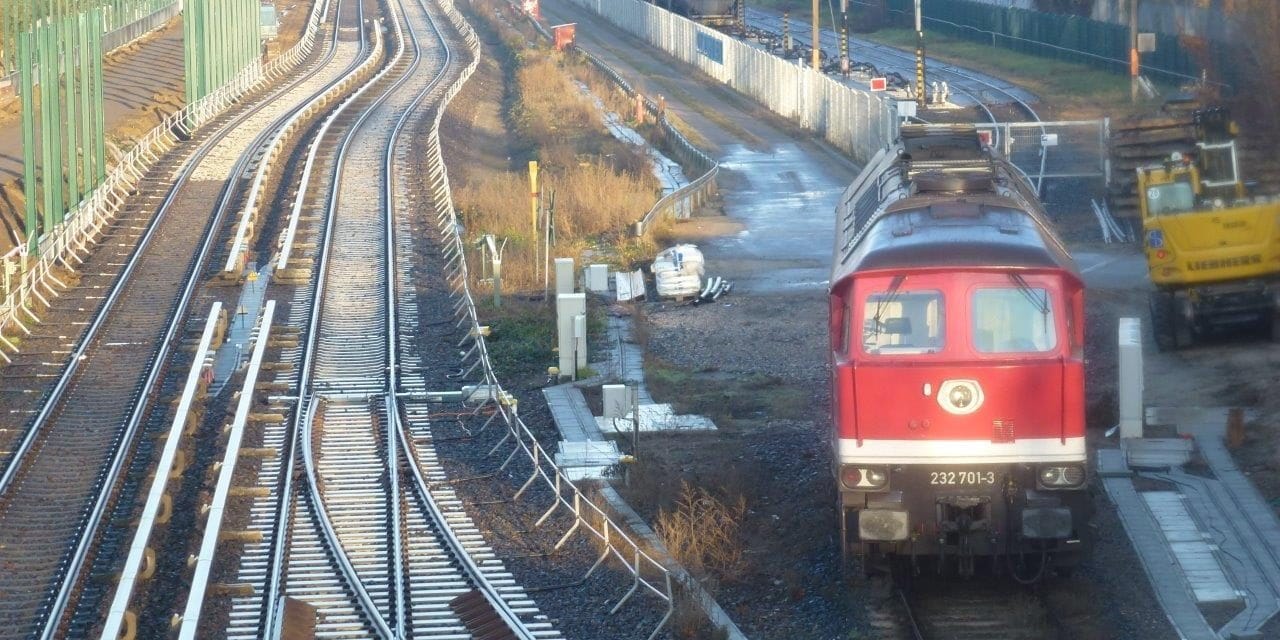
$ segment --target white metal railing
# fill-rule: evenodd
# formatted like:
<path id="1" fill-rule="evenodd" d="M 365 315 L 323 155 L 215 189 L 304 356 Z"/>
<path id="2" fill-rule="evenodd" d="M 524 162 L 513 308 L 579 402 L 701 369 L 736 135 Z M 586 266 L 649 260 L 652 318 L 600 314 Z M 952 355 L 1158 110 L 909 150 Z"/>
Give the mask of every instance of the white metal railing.
<path id="1" fill-rule="evenodd" d="M 141 138 L 121 157 L 102 183 L 67 215 L 65 221 L 41 237 L 39 255 L 33 259 L 24 243 L 0 257 L 0 270 L 4 275 L 0 319 L 0 357 L 10 362 L 6 349 L 16 353 L 20 347 L 6 336 L 5 331 L 30 335 L 29 323 L 38 323 L 37 308 L 49 306 L 48 298 L 58 296 L 57 288 L 67 287 L 55 274 L 59 266 L 74 271 L 100 237 L 103 229 L 115 218 L 146 173 L 165 153 L 247 93 L 273 82 L 292 69 L 311 52 L 319 26 L 328 12 L 328 2 L 316 1 L 302 37 L 293 48 L 264 65 L 257 60 L 215 91 L 171 114 Z"/>
<path id="2" fill-rule="evenodd" d="M 782 59 L 642 0 L 570 0 L 583 7 L 592 10 L 623 30 L 629 32 L 734 89 L 756 100 L 777 114 L 796 121 L 801 127 L 820 135 L 859 162 L 863 162 L 897 138 L 897 124 L 892 101 L 886 97 L 850 87 L 793 61 Z M 699 51 L 698 40 L 716 40 L 723 46 L 719 61 Z"/>
<path id="3" fill-rule="evenodd" d="M 480 58 L 480 43 L 474 32 L 450 0 L 441 0 L 441 5 L 464 37 L 472 53 L 472 60 L 445 96 L 429 131 L 426 148 L 430 195 L 439 228 L 445 240 L 446 278 L 457 300 L 454 309 L 459 326 L 468 325 L 468 340 L 472 343 L 463 361 L 475 359 L 468 371 L 481 370 L 489 393 L 485 404 L 495 407 L 490 420 L 501 417 L 509 432 L 494 450 L 511 440 L 515 446 L 504 467 L 521 451 L 532 463 L 532 474 L 515 495 L 518 500 L 539 478 L 556 497 L 539 524 L 562 506 L 573 514 L 574 522 L 556 546 L 560 548 L 575 532 L 583 531 L 601 543 L 601 554 L 583 578 L 591 576 L 609 557 L 615 558 L 633 577 L 631 587 L 615 604 L 610 613 L 616 612 L 641 588 L 657 596 L 668 608 L 649 638 L 655 638 L 674 612 L 671 574 L 665 567 L 642 549 L 641 545 L 610 519 L 607 513 L 592 502 L 554 462 L 554 455 L 545 450 L 517 413 L 514 399 L 501 388 L 494 372 L 470 287 L 465 252 L 441 150 L 439 127 L 445 109 L 475 70 Z"/>
<path id="4" fill-rule="evenodd" d="M 183 432 L 188 427 L 187 421 L 193 418 L 192 407 L 207 387 L 206 370 L 212 367 L 213 352 L 217 349 L 211 344 L 219 324 L 225 321 L 221 302 L 215 301 L 212 306 L 201 337 L 160 456 L 152 482 L 109 609 L 101 637 L 107 640 L 122 637 L 122 631 L 128 631 L 125 636 L 132 637 L 136 631 L 136 619 L 129 613 L 129 603 L 137 583 L 148 578 L 154 570 L 156 561 L 153 550 L 149 548 L 150 536 L 156 524 L 167 521 L 173 507 L 167 491 L 171 473 L 178 456 Z"/>
<path id="5" fill-rule="evenodd" d="M 191 640 L 195 638 L 208 585 L 211 576 L 222 524 L 250 410 L 253 404 L 257 380 L 268 341 L 275 311 L 275 300 L 268 300 L 264 306 L 255 335 L 251 336 L 254 345 L 234 417 L 229 429 L 228 440 L 222 461 L 217 482 L 207 515 L 200 550 L 194 558 L 194 572 L 190 581 L 190 588 L 179 631 L 179 640 Z"/>
<path id="6" fill-rule="evenodd" d="M 274 134 L 260 160 L 236 230 L 229 256 L 221 274 L 223 278 L 236 279 L 242 274 L 245 264 L 248 246 L 253 240 L 264 187 L 278 159 L 294 135 L 309 122 L 312 116 L 355 84 L 363 81 L 382 59 L 383 53 L 381 28 L 374 28 L 372 53 L 354 70 L 313 98 L 303 107 L 295 112 Z M 312 146 L 313 153 L 309 157 L 302 184 L 298 191 L 295 208 L 299 206 L 304 196 L 312 158 L 320 137 Z M 342 102 L 343 107 L 361 93 L 369 84 L 365 84 L 354 94 Z M 325 124 L 325 130 L 332 119 L 332 114 Z"/>

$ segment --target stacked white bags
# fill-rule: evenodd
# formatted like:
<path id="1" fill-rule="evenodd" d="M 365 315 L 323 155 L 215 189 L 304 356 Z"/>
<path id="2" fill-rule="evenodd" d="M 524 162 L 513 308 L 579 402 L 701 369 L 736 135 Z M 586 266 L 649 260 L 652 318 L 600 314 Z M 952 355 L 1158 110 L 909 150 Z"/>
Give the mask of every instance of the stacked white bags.
<path id="1" fill-rule="evenodd" d="M 704 257 L 694 244 L 680 244 L 664 250 L 657 255 L 652 265 L 652 269 L 655 279 L 657 293 L 660 298 L 679 298 L 694 297 L 700 295 L 704 270 Z"/>

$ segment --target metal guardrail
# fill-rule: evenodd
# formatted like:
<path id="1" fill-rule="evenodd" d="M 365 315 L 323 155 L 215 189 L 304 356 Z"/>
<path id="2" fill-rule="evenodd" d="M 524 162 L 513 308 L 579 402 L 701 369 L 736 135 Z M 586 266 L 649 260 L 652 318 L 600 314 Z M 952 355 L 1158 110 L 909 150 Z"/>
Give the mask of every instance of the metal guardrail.
<path id="1" fill-rule="evenodd" d="M 148 579 L 156 566 L 154 552 L 149 545 L 150 537 L 155 525 L 166 522 L 173 508 L 168 487 L 188 420 L 196 416 L 191 412 L 198 396 L 203 394 L 209 380 L 204 376 L 205 370 L 213 365 L 210 359 L 216 348 L 212 343 L 215 334 L 219 332 L 218 324 L 226 324 L 221 302 L 215 300 L 208 316 L 170 428 L 165 437 L 164 444 L 148 494 L 111 603 L 109 607 L 101 637 L 109 640 L 121 637 L 133 637 L 136 632 L 136 618 L 129 612 L 129 604 L 138 581 Z"/>
<path id="2" fill-rule="evenodd" d="M 162 155 L 233 104 L 243 95 L 273 82 L 292 69 L 311 52 L 317 30 L 328 10 L 328 2 L 316 1 L 302 37 L 289 51 L 264 65 L 259 61 L 244 69 L 223 87 L 171 114 L 141 138 L 121 157 L 103 182 L 75 208 L 68 212 L 65 221 L 41 238 L 39 256 L 33 260 L 24 243 L 0 257 L 0 272 L 3 276 L 3 301 L 0 305 L 0 358 L 11 361 L 5 349 L 17 353 L 20 347 L 4 335 L 7 329 L 29 336 L 28 323 L 38 323 L 37 305 L 47 307 L 49 298 L 58 296 L 57 288 L 67 288 L 55 272 L 60 268 L 74 271 L 97 241 L 102 230 L 114 219 L 150 168 L 156 164 Z"/>
<path id="3" fill-rule="evenodd" d="M 254 347 L 240 394 L 237 408 L 229 428 L 228 439 L 217 481 L 205 524 L 205 528 L 199 552 L 193 557 L 194 571 L 190 581 L 190 588 L 179 631 L 179 640 L 195 640 L 197 634 L 201 611 L 212 571 L 223 519 L 225 514 L 245 429 L 254 399 L 258 375 L 269 339 L 275 308 L 276 300 L 268 300 L 264 306 L 254 340 Z"/>
<path id="4" fill-rule="evenodd" d="M 453 309 L 459 326 L 469 325 L 468 336 L 471 346 L 463 359 L 464 371 L 480 370 L 489 393 L 482 406 L 492 405 L 495 409 L 490 420 L 500 417 L 509 431 L 494 451 L 509 441 L 514 442 L 514 449 L 503 464 L 504 469 L 521 451 L 532 462 L 532 474 L 515 496 L 516 500 L 539 479 L 555 494 L 555 500 L 539 523 L 561 506 L 573 513 L 574 523 L 556 546 L 562 546 L 575 532 L 582 531 L 601 544 L 601 554 L 583 578 L 588 578 L 611 556 L 633 577 L 632 585 L 610 611 L 615 613 L 640 589 L 653 594 L 666 604 L 666 612 L 649 637 L 656 638 L 675 610 L 670 572 L 649 554 L 599 507 L 592 502 L 554 462 L 554 455 L 545 450 L 517 413 L 515 400 L 502 389 L 493 369 L 470 285 L 464 246 L 440 144 L 440 122 L 446 107 L 472 74 L 479 62 L 480 44 L 475 33 L 450 0 L 440 0 L 455 26 L 464 36 L 473 54 L 472 61 L 446 95 L 429 131 L 426 148 L 431 203 L 436 213 L 438 227 L 447 244 L 442 250 L 446 261 L 446 278 L 457 300 Z M 464 368 L 468 360 L 473 361 L 469 368 Z"/>
<path id="5" fill-rule="evenodd" d="M 275 133 L 260 160 L 237 227 L 229 255 L 221 275 L 225 279 L 239 279 L 246 265 L 247 248 L 254 238 L 264 185 L 290 140 L 309 123 L 312 116 L 356 83 L 362 83 L 383 58 L 383 50 L 381 29 L 374 27 L 373 53 L 353 71 L 333 84 L 294 113 Z M 304 178 L 295 203 L 295 213 L 300 206 L 317 145 L 313 144 L 304 173 Z M 372 83 L 366 83 L 355 93 L 344 100 L 334 114 L 340 113 L 343 107 L 362 93 Z M 332 114 L 326 121 L 321 136 L 333 118 Z M 291 219 L 289 230 L 293 230 L 297 224 Z"/>
<path id="6" fill-rule="evenodd" d="M 148 33 L 161 27 L 182 11 L 183 2 L 176 1 L 168 6 L 158 10 L 131 23 L 104 34 L 102 38 L 102 46 L 103 56 L 108 55 L 116 50 L 125 46 Z"/>

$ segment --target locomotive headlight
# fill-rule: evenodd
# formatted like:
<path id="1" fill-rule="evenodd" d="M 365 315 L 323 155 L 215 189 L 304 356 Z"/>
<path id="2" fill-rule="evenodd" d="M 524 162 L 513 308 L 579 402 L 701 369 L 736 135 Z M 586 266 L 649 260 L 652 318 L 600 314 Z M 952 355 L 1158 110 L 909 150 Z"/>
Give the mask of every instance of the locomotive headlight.
<path id="1" fill-rule="evenodd" d="M 937 397 L 938 404 L 947 412 L 956 415 L 968 415 L 978 410 L 984 402 L 983 390 L 976 380 L 947 380 L 940 385 Z"/>
<path id="2" fill-rule="evenodd" d="M 1038 480 L 1040 485 L 1045 488 L 1073 488 L 1081 486 L 1084 482 L 1086 473 L 1081 465 L 1052 465 L 1039 468 Z"/>
<path id="3" fill-rule="evenodd" d="M 879 490 L 886 487 L 888 479 L 887 471 L 883 468 L 850 466 L 842 466 L 840 474 L 841 483 L 846 489 L 857 490 Z"/>
<path id="4" fill-rule="evenodd" d="M 841 482 L 846 488 L 855 489 L 861 484 L 862 478 L 861 468 L 853 467 L 846 467 L 841 468 Z"/>

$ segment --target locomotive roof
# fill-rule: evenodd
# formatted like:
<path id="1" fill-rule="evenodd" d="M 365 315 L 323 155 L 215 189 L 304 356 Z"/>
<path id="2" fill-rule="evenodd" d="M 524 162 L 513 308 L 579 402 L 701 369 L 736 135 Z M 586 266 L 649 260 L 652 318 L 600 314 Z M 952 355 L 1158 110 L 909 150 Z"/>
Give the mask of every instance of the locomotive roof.
<path id="1" fill-rule="evenodd" d="M 880 152 L 843 195 L 837 211 L 837 230 L 832 283 L 857 271 L 957 267 L 969 268 L 1058 269 L 1077 274 L 1074 263 L 1046 220 L 1034 192 L 1014 166 L 983 148 L 972 126 L 904 127 L 898 143 Z"/>
<path id="2" fill-rule="evenodd" d="M 907 269 L 941 267 L 995 267 L 1075 270 L 1072 260 L 1057 242 L 1046 242 L 1035 219 L 1020 208 L 1016 202 L 997 196 L 968 200 L 939 199 L 933 197 L 904 199 L 892 205 L 872 227 L 837 269 L 843 275 L 850 272 L 899 268 Z"/>

